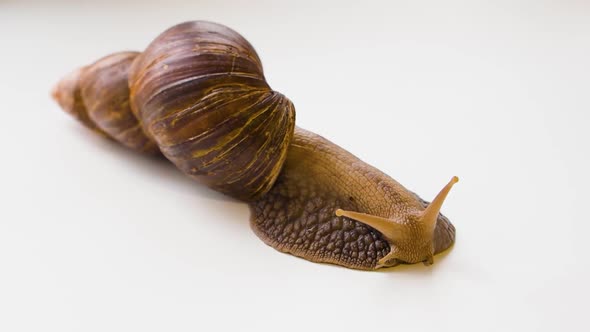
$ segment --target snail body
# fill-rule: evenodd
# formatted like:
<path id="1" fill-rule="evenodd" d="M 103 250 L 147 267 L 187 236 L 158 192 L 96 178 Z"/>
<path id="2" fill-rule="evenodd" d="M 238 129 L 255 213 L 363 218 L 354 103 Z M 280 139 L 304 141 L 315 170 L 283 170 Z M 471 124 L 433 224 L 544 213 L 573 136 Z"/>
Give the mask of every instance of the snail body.
<path id="1" fill-rule="evenodd" d="M 384 173 L 362 161 L 347 151 L 318 135 L 297 127 L 283 170 L 270 192 L 251 204 L 251 227 L 263 241 L 279 250 L 319 262 L 339 264 L 358 269 L 372 269 L 404 263 L 424 262 L 428 264 L 432 263 L 432 256 L 443 251 L 453 244 L 456 231 L 448 219 L 438 212 L 429 218 L 421 219 L 429 204 Z M 371 220 L 375 216 L 382 220 Z"/>
<path id="2" fill-rule="evenodd" d="M 432 263 L 433 255 L 447 249 L 454 241 L 455 229 L 438 211 L 456 178 L 429 204 L 391 178 L 324 138 L 295 126 L 295 110 L 291 101 L 269 87 L 264 77 L 260 59 L 249 42 L 236 32 L 222 25 L 209 22 L 195 21 L 180 24 L 169 29 L 156 38 L 143 53 L 125 52 L 116 53 L 75 71 L 60 81 L 52 94 L 61 107 L 89 128 L 134 150 L 149 153 L 161 153 L 187 175 L 220 192 L 247 202 L 251 210 L 251 225 L 256 234 L 266 243 L 279 250 L 317 262 L 333 263 L 356 269 L 373 269 L 405 263 Z"/>

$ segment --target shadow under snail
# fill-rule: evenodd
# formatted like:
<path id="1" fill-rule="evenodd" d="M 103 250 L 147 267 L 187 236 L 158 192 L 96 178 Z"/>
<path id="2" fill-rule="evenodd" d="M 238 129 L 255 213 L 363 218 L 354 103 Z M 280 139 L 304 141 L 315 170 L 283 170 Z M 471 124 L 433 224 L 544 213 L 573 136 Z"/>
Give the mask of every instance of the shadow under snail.
<path id="1" fill-rule="evenodd" d="M 238 33 L 222 25 L 201 20 L 177 25 L 162 33 L 142 52 L 120 52 L 105 57 L 90 65 L 72 72 L 58 83 L 52 93 L 59 105 L 87 127 L 132 149 L 151 154 L 161 153 L 187 175 L 220 192 L 247 202 L 251 211 L 251 227 L 264 242 L 278 250 L 316 262 L 332 263 L 351 268 L 369 270 L 405 263 L 433 263 L 433 256 L 450 247 L 454 241 L 455 229 L 448 219 L 438 212 L 452 185 L 459 180 L 454 176 L 430 204 L 388 176 L 323 137 L 295 126 L 295 110 L 290 100 L 270 88 L 264 77 L 260 59 L 250 43 Z"/>

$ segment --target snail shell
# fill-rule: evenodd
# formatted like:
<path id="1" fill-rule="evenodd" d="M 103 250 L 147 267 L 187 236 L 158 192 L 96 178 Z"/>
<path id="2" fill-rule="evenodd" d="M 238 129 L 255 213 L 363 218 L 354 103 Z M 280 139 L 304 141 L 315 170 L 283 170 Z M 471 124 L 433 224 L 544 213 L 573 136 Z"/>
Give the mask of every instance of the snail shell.
<path id="1" fill-rule="evenodd" d="M 293 135 L 295 120 L 294 106 L 286 97 L 270 88 L 264 77 L 261 62 L 253 47 L 238 33 L 224 26 L 214 23 L 198 21 L 177 25 L 158 36 L 135 61 L 131 68 L 129 78 L 131 107 L 137 118 L 141 120 L 144 130 L 157 144 L 163 154 L 185 173 L 221 192 L 245 200 L 249 200 L 261 196 L 270 189 L 277 177 L 286 158 L 288 146 Z"/>
<path id="2" fill-rule="evenodd" d="M 264 78 L 261 62 L 253 47 L 240 34 L 225 26 L 210 22 L 196 21 L 177 25 L 161 34 L 142 52 L 120 52 L 105 57 L 90 65 L 74 71 L 60 81 L 53 91 L 53 96 L 64 110 L 71 114 L 86 126 L 135 150 L 150 153 L 160 152 L 186 174 L 216 190 L 239 199 L 248 201 L 258 198 L 270 190 L 285 161 L 288 147 L 293 135 L 295 122 L 295 110 L 291 101 L 281 94 L 271 89 Z"/>

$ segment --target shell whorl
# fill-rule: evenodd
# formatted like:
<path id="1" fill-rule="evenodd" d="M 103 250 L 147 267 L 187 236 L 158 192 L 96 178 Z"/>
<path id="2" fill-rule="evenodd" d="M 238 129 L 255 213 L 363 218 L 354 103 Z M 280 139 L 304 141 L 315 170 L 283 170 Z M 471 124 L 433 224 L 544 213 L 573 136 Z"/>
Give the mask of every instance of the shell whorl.
<path id="1" fill-rule="evenodd" d="M 219 24 L 201 21 L 181 23 L 165 31 L 154 40 L 143 53 L 118 53 L 102 59 L 70 76 L 68 90 L 64 91 L 65 81 L 59 83 L 54 96 L 63 108 L 85 121 L 86 125 L 115 139 L 132 148 L 146 151 L 156 147 L 183 172 L 216 190 L 243 200 L 255 199 L 270 190 L 279 173 L 286 158 L 288 147 L 294 132 L 295 112 L 293 104 L 283 95 L 271 89 L 264 78 L 261 61 L 250 43 L 234 30 Z M 126 129 L 136 124 L 143 142 L 132 144 L 121 134 L 116 121 L 97 121 L 107 116 L 128 119 Z M 113 57 L 125 62 L 119 69 L 126 72 L 124 76 L 109 74 L 114 78 L 122 77 L 108 86 L 97 78 L 110 67 L 103 63 Z M 68 98 L 74 100 L 75 110 L 64 102 Z M 91 114 L 101 114 L 94 120 Z M 86 106 L 86 110 L 80 108 L 80 103 Z"/>

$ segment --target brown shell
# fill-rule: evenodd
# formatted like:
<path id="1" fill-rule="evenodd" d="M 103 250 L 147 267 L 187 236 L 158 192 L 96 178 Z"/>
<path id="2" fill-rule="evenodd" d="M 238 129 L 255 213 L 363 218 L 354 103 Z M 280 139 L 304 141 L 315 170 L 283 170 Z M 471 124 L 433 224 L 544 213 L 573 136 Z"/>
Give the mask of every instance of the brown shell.
<path id="1" fill-rule="evenodd" d="M 88 128 L 104 136 L 108 136 L 108 134 L 104 133 L 90 118 L 81 94 L 80 82 L 82 73 L 86 70 L 87 67 L 82 67 L 71 72 L 60 80 L 54 87 L 51 93 L 54 100 L 59 104 L 62 109 Z"/>
<path id="2" fill-rule="evenodd" d="M 135 52 L 120 52 L 102 58 L 84 69 L 81 74 L 80 83 L 81 95 L 89 117 L 97 127 L 122 144 L 137 151 L 155 153 L 158 149 L 154 141 L 146 136 L 139 122 L 132 112 L 129 103 L 128 75 L 130 66 L 139 53 Z"/>
<path id="3" fill-rule="evenodd" d="M 265 80 L 260 59 L 249 42 L 236 32 L 222 25 L 209 22 L 197 21 L 176 25 L 158 36 L 136 60 L 132 66 L 129 77 L 131 107 L 142 123 L 147 134 L 155 140 L 165 156 L 184 172 L 217 190 L 237 198 L 247 200 L 258 197 L 268 191 L 276 179 L 285 160 L 288 146 L 294 132 L 295 112 L 293 104 L 283 95 L 271 89 Z"/>
<path id="4" fill-rule="evenodd" d="M 53 97 L 63 109 L 87 127 L 102 135 L 115 140 L 128 147 L 138 151 L 153 154 L 159 151 L 154 141 L 148 138 L 144 132 L 139 122 L 131 110 L 129 103 L 128 72 L 133 61 L 137 56 L 138 52 L 120 52 L 105 57 L 88 66 L 83 67 L 70 73 L 59 81 L 52 91 Z"/>

